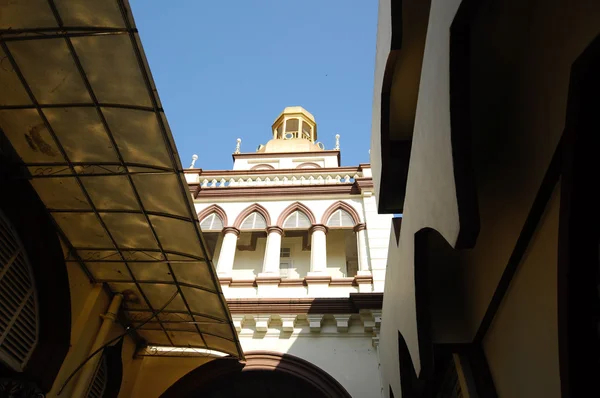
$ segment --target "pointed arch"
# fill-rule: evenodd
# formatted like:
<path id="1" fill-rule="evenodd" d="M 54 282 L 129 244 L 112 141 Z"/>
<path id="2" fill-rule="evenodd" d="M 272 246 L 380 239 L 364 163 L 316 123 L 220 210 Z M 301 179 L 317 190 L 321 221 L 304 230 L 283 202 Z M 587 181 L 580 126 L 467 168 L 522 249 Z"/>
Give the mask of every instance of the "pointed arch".
<path id="1" fill-rule="evenodd" d="M 228 226 L 228 221 L 227 216 L 224 210 L 219 206 L 215 204 L 213 204 L 202 210 L 198 213 L 198 219 L 201 223 L 203 221 L 202 220 L 208 216 L 213 213 L 216 213 L 221 219 L 223 223 L 223 227 Z"/>
<path id="2" fill-rule="evenodd" d="M 257 212 L 262 215 L 265 219 L 267 227 L 271 225 L 271 219 L 269 213 L 266 208 L 265 208 L 259 204 L 254 203 L 242 211 L 236 218 L 233 226 L 239 229 L 242 223 L 248 215 L 252 214 L 253 212 Z"/>
<path id="3" fill-rule="evenodd" d="M 269 164 L 258 164 L 250 168 L 250 170 L 271 170 L 275 169 L 275 167 Z"/>
<path id="4" fill-rule="evenodd" d="M 342 201 L 339 201 L 332 204 L 324 213 L 321 222 L 323 225 L 327 225 L 328 220 L 331 216 L 336 210 L 341 209 L 347 212 L 352 218 L 355 225 L 360 223 L 360 217 L 356 209 L 347 203 Z"/>
<path id="5" fill-rule="evenodd" d="M 282 228 L 285 221 L 289 215 L 296 211 L 300 211 L 304 213 L 309 219 L 311 225 L 315 225 L 317 222 L 315 217 L 312 211 L 305 205 L 299 202 L 295 202 L 290 205 L 284 210 L 282 212 L 278 218 L 276 225 Z"/>
<path id="6" fill-rule="evenodd" d="M 307 162 L 300 164 L 296 167 L 297 169 L 314 168 L 322 168 L 320 165 L 314 162 Z"/>

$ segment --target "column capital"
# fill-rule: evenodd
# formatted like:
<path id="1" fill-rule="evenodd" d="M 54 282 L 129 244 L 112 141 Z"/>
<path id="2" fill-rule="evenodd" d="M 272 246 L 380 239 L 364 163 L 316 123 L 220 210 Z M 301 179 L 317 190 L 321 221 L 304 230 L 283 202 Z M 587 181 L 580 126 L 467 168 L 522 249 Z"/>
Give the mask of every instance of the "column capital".
<path id="1" fill-rule="evenodd" d="M 266 229 L 268 234 L 272 233 L 276 233 L 282 236 L 284 235 L 284 231 L 281 227 L 277 226 L 268 226 Z"/>
<path id="2" fill-rule="evenodd" d="M 240 233 L 240 231 L 238 228 L 230 226 L 226 227 L 224 227 L 222 231 L 224 235 L 225 234 L 229 234 L 230 233 L 236 235 L 236 237 L 239 237 Z"/>
<path id="3" fill-rule="evenodd" d="M 321 231 L 327 234 L 328 230 L 327 226 L 326 226 L 323 224 L 313 224 L 309 229 L 309 233 L 311 233 L 311 234 L 316 231 Z"/>
<path id="4" fill-rule="evenodd" d="M 366 230 L 366 223 L 359 223 L 355 225 L 353 229 L 355 233 L 363 230 Z"/>

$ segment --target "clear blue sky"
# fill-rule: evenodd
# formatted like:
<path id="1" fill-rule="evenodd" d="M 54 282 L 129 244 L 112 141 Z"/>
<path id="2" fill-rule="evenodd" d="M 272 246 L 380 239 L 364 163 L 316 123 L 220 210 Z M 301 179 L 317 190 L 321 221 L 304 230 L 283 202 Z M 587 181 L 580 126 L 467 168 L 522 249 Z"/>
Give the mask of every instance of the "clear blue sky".
<path id="1" fill-rule="evenodd" d="M 341 135 L 342 165 L 348 165 L 369 162 L 369 154 L 377 12 L 377 0 L 239 0 L 235 1 L 131 0 L 134 16 L 151 69 L 184 167 L 188 167 L 193 153 L 200 155 L 195 167 L 207 169 L 231 169 L 231 156 L 238 137 L 242 139 L 242 152 L 254 152 L 259 144 L 263 144 L 270 139 L 272 122 L 286 106 L 301 105 L 316 117 L 319 138 L 328 150 L 334 147 L 336 132 Z"/>

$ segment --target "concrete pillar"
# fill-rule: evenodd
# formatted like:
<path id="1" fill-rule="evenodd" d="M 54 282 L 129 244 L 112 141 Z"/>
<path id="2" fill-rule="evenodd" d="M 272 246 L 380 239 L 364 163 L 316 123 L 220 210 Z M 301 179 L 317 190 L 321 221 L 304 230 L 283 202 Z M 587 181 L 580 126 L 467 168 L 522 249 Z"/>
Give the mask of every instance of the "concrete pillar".
<path id="1" fill-rule="evenodd" d="M 90 355 L 106 343 L 107 337 L 116 319 L 123 297 L 121 294 L 115 294 L 113 297 L 106 314 L 102 316 L 103 320 L 100 329 L 97 334 L 89 354 Z M 85 397 L 93 377 L 95 371 L 102 357 L 103 351 L 100 351 L 86 363 L 80 371 L 79 377 L 72 393 L 72 397 L 77 398 L 81 398 Z"/>
<path id="2" fill-rule="evenodd" d="M 322 224 L 315 224 L 309 229 L 309 233 L 311 233 L 311 246 L 310 269 L 311 273 L 326 273 L 327 263 L 326 238 L 327 227 Z"/>
<path id="3" fill-rule="evenodd" d="M 366 239 L 365 233 L 366 227 L 366 223 L 359 223 L 353 228 L 356 234 L 357 240 L 358 264 L 358 274 L 361 275 L 370 274 L 368 258 Z"/>
<path id="4" fill-rule="evenodd" d="M 283 229 L 277 226 L 271 226 L 267 228 L 268 235 L 266 245 L 262 272 L 271 275 L 279 275 L 281 245 L 283 233 Z"/>
<path id="5" fill-rule="evenodd" d="M 224 234 L 217 266 L 217 272 L 219 276 L 231 276 L 235 258 L 235 254 L 237 246 L 237 242 L 240 232 L 236 227 L 226 227 L 222 230 Z"/>

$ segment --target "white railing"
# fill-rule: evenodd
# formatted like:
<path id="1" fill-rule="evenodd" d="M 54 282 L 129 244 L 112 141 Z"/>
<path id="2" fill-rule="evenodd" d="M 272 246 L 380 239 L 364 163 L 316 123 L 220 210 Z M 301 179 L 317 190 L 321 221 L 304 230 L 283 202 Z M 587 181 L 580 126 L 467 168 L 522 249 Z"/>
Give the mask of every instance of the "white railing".
<path id="1" fill-rule="evenodd" d="M 247 175 L 214 176 L 206 177 L 198 174 L 194 179 L 196 183 L 200 183 L 201 188 L 212 188 L 270 186 L 295 185 L 314 185 L 337 184 L 353 184 L 356 178 L 362 177 L 358 173 L 353 175 L 347 174 L 325 173 L 309 173 L 311 174 L 293 175 L 249 176 Z M 188 175 L 188 182 L 191 182 Z"/>

